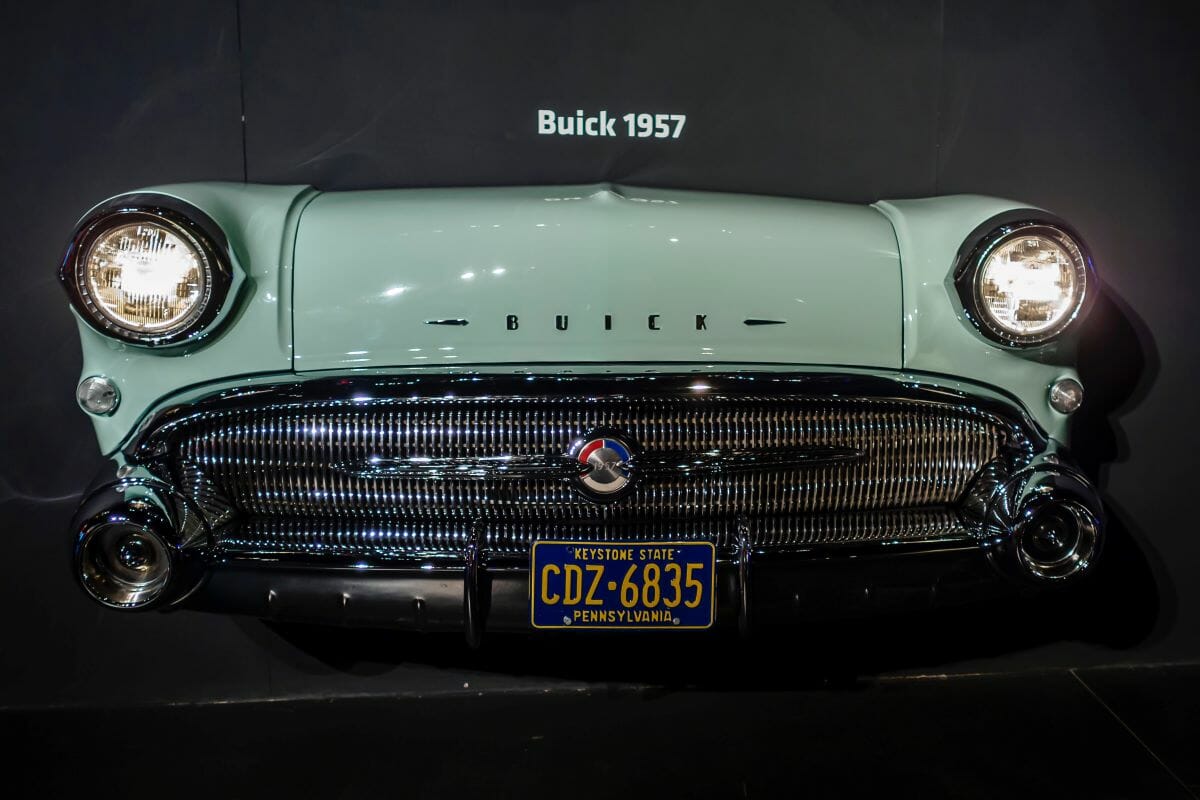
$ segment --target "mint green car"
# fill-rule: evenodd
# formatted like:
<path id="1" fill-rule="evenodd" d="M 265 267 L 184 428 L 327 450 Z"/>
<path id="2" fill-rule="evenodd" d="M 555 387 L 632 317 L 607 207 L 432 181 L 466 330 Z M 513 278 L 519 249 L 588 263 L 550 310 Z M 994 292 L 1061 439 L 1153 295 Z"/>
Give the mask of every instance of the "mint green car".
<path id="1" fill-rule="evenodd" d="M 1096 491 L 1069 459 L 1068 424 L 1084 393 L 1072 363 L 1075 338 L 1098 286 L 1086 245 L 1061 219 L 1017 203 L 972 195 L 877 203 L 870 206 L 610 185 L 322 192 L 307 187 L 204 183 L 158 187 L 112 198 L 83 217 L 61 263 L 61 276 L 78 323 L 85 364 L 77 394 L 109 462 L 86 495 L 73 528 L 76 574 L 90 597 L 115 609 L 195 608 L 345 625 L 463 630 L 473 644 L 488 630 L 633 628 L 673 630 L 773 624 L 844 612 L 871 613 L 955 600 L 954 588 L 1074 585 L 1093 569 L 1102 548 L 1104 516 Z"/>

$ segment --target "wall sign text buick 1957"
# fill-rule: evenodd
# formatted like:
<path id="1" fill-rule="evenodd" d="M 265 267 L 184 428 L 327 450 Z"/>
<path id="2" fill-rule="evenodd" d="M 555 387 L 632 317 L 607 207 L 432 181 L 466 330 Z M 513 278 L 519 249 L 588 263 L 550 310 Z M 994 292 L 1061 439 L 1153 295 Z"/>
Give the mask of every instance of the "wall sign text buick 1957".
<path id="1" fill-rule="evenodd" d="M 1097 284 L 1088 250 L 1064 222 L 1038 209 L 975 195 L 879 203 L 867 206 L 616 186 L 321 192 L 303 187 L 192 183 L 116 196 L 87 213 L 66 251 L 60 273 L 79 323 L 85 365 L 77 395 L 110 462 L 88 492 L 73 527 L 77 577 L 94 600 L 117 609 L 189 607 L 340 624 L 464 630 L 473 643 L 488 630 L 625 628 L 694 629 L 718 624 L 757 625 L 832 612 L 831 597 L 856 612 L 952 600 L 961 587 L 1072 585 L 1094 567 L 1103 541 L 1103 513 L 1095 491 L 1068 458 L 1068 420 L 1084 396 L 1072 363 L 1075 338 Z"/>

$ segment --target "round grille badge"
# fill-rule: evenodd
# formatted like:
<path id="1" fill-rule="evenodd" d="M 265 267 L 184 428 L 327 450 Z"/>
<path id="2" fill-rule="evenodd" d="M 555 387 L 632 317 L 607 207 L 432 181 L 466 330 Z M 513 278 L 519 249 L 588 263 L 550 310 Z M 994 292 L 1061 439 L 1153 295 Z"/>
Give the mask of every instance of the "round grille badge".
<path id="1" fill-rule="evenodd" d="M 597 430 L 588 433 L 573 444 L 569 454 L 579 465 L 581 472 L 574 479 L 575 485 L 590 497 L 599 500 L 614 500 L 632 486 L 634 448 L 613 431 Z"/>

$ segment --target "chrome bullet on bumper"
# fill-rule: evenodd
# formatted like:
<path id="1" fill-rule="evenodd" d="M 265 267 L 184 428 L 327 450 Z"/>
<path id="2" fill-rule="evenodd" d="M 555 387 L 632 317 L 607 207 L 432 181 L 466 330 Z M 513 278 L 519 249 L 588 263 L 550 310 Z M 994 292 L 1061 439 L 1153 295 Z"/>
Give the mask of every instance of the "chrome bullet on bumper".
<path id="1" fill-rule="evenodd" d="M 1081 578 L 1094 568 L 1103 546 L 1105 519 L 1102 504 L 1089 480 L 1052 449 L 1036 458 L 1030 466 L 1014 475 L 995 488 L 987 505 L 979 536 L 995 565 L 1002 571 L 1037 583 L 1054 584 Z"/>
<path id="2" fill-rule="evenodd" d="M 202 548 L 182 535 L 179 514 L 180 502 L 167 486 L 136 478 L 110 483 L 92 492 L 78 510 L 73 526 L 76 532 L 73 550 L 74 570 L 80 585 L 91 598 L 105 606 L 120 610 L 143 610 L 176 603 L 197 587 L 207 569 Z"/>

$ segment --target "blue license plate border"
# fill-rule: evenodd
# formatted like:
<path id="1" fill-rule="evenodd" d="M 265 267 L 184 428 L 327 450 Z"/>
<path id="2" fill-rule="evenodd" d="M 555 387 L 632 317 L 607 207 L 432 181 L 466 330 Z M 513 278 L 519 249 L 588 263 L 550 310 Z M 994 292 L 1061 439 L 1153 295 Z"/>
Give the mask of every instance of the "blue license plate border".
<path id="1" fill-rule="evenodd" d="M 534 540 L 530 550 L 529 599 L 531 628 L 542 630 L 584 630 L 588 631 L 671 630 L 704 630 L 714 627 L 716 615 L 717 561 L 715 543 L 703 541 L 658 540 L 652 541 L 595 541 L 563 539 Z M 659 548 L 703 548 L 705 560 L 702 583 L 704 601 L 698 608 L 707 607 L 707 618 L 700 623 L 678 623 L 658 622 L 650 624 L 613 623 L 565 623 L 547 624 L 538 620 L 539 600 L 538 548 L 550 546 L 601 549 L 634 548 L 650 549 Z M 663 559 L 641 559 L 640 563 L 657 563 Z M 606 564 L 617 559 L 600 559 Z"/>

